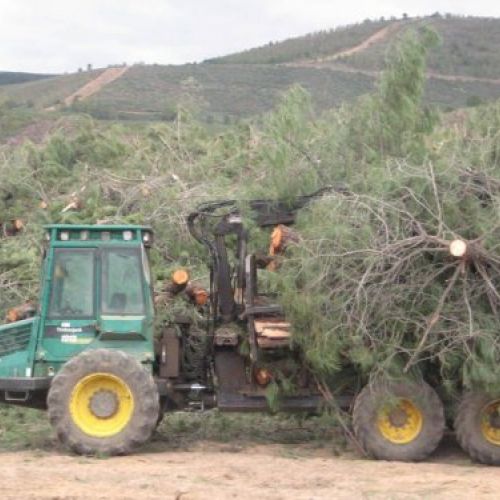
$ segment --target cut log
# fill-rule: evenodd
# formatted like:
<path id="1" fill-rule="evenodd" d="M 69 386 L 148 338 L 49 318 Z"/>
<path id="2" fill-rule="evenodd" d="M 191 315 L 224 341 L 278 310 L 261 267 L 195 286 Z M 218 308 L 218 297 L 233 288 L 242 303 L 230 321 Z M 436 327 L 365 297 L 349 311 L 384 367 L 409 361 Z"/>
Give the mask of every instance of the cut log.
<path id="1" fill-rule="evenodd" d="M 189 274 L 187 270 L 183 269 L 176 269 L 172 274 L 169 281 L 165 283 L 163 291 L 168 294 L 172 296 L 178 295 L 180 293 L 185 290 L 189 282 Z"/>
<path id="2" fill-rule="evenodd" d="M 273 339 L 265 337 L 259 336 L 257 340 L 258 347 L 262 349 L 273 349 L 285 347 L 288 347 L 290 343 L 290 338 L 277 339 Z"/>
<path id="3" fill-rule="evenodd" d="M 271 235 L 271 240 L 269 252 L 270 256 L 282 254 L 291 243 L 297 243 L 300 239 L 297 233 L 289 227 L 282 224 L 275 227 Z"/>
<path id="4" fill-rule="evenodd" d="M 162 287 L 160 291 L 155 294 L 154 301 L 156 305 L 165 305 L 172 299 L 179 294 L 185 290 L 189 282 L 189 274 L 187 270 L 181 268 L 176 270 L 171 274 L 170 279 L 164 282 Z"/>
<path id="5" fill-rule="evenodd" d="M 71 197 L 71 200 L 69 204 L 65 206 L 61 212 L 65 213 L 69 211 L 78 211 L 82 209 L 83 207 L 83 203 L 81 199 L 77 196 L 74 193 Z"/>
<path id="6" fill-rule="evenodd" d="M 271 240 L 269 250 L 270 257 L 282 256 L 287 247 L 292 243 L 297 243 L 300 239 L 298 234 L 288 226 L 279 223 L 274 229 L 271 235 Z M 278 266 L 278 262 L 275 258 L 267 264 L 267 269 L 274 272 Z"/>
<path id="7" fill-rule="evenodd" d="M 277 337 L 281 338 L 286 337 L 290 337 L 290 323 L 283 321 L 255 320 L 254 324 L 255 326 L 255 331 L 260 335 L 270 337 Z"/>
<path id="8" fill-rule="evenodd" d="M 32 302 L 28 302 L 24 304 L 8 310 L 7 314 L 5 319 L 7 323 L 11 323 L 19 321 L 33 317 L 36 313 L 36 307 Z"/>
<path id="9" fill-rule="evenodd" d="M 257 268 L 262 269 L 268 268 L 268 266 L 275 260 L 275 256 L 267 255 L 262 252 L 263 253 L 256 253 L 255 256 L 255 264 Z"/>
<path id="10" fill-rule="evenodd" d="M 455 239 L 450 243 L 449 248 L 450 254 L 454 257 L 461 258 L 465 257 L 468 251 L 468 247 L 466 242 L 460 239 Z"/>
<path id="11" fill-rule="evenodd" d="M 185 287 L 189 281 L 189 274 L 187 270 L 181 268 L 176 270 L 172 273 L 171 278 L 172 283 L 178 286 L 182 286 Z"/>
<path id="12" fill-rule="evenodd" d="M 24 229 L 24 222 L 20 219 L 13 219 L 5 223 L 0 223 L 0 229 L 3 236 L 8 237 L 16 236 L 19 233 Z"/>
<path id="13" fill-rule="evenodd" d="M 254 327 L 257 334 L 257 343 L 260 348 L 269 349 L 287 346 L 289 345 L 291 338 L 290 323 L 286 322 L 281 319 L 264 318 L 255 320 Z"/>
<path id="14" fill-rule="evenodd" d="M 69 204 L 62 210 L 62 213 L 64 213 L 71 210 L 76 211 L 80 211 L 84 206 L 83 200 L 81 198 L 79 194 L 81 194 L 85 192 L 86 188 L 85 184 L 78 192 L 73 192 L 70 196 L 69 200 L 70 200 Z"/>
<path id="15" fill-rule="evenodd" d="M 186 288 L 185 292 L 190 301 L 199 306 L 205 305 L 208 301 L 209 297 L 209 292 L 204 288 L 200 286 L 190 282 Z"/>

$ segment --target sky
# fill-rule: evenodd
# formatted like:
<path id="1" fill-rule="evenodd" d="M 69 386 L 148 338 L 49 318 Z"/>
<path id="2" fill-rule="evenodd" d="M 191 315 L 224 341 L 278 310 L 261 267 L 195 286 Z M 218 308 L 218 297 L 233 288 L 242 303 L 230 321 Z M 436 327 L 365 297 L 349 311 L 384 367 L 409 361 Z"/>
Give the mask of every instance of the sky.
<path id="1" fill-rule="evenodd" d="M 195 62 L 307 33 L 371 19 L 394 16 L 399 17 L 404 13 L 413 16 L 429 15 L 435 12 L 477 16 L 500 17 L 500 0 L 353 0 L 349 2 L 334 0 L 65 0 L 0 0 L 0 70 L 51 73 L 73 72 L 90 63 L 96 68 L 119 63 L 177 64 Z"/>

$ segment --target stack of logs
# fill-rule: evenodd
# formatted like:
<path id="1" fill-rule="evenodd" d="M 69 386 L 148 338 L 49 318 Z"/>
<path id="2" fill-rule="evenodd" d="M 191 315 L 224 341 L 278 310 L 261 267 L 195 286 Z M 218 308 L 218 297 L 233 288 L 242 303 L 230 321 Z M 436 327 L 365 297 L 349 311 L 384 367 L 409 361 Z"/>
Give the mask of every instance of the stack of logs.
<path id="1" fill-rule="evenodd" d="M 166 282 L 162 290 L 155 295 L 155 305 L 166 305 L 175 297 L 179 296 L 181 293 L 191 303 L 198 306 L 203 306 L 208 302 L 209 294 L 207 290 L 199 285 L 190 281 L 189 273 L 184 269 L 178 269 L 172 273 L 170 281 Z"/>

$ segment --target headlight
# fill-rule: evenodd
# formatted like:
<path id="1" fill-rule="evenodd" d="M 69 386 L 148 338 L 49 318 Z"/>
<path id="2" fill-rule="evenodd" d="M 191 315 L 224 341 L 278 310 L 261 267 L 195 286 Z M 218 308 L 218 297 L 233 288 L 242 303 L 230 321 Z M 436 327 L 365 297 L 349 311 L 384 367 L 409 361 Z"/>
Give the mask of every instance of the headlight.
<path id="1" fill-rule="evenodd" d="M 144 244 L 149 245 L 151 245 L 153 241 L 153 237 L 152 233 L 148 232 L 144 232 L 142 237 Z"/>

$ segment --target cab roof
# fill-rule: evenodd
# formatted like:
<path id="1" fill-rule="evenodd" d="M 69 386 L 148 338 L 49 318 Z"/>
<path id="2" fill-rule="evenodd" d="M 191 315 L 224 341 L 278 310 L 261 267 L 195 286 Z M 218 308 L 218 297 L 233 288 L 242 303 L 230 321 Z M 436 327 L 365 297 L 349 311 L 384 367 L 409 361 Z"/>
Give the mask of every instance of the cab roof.
<path id="1" fill-rule="evenodd" d="M 53 229 L 60 230 L 95 230 L 112 231 L 135 230 L 139 230 L 150 231 L 152 230 L 151 226 L 142 225 L 112 224 L 99 225 L 99 224 L 92 225 L 78 224 L 49 224 L 44 226 L 44 228 L 49 230 Z"/>

